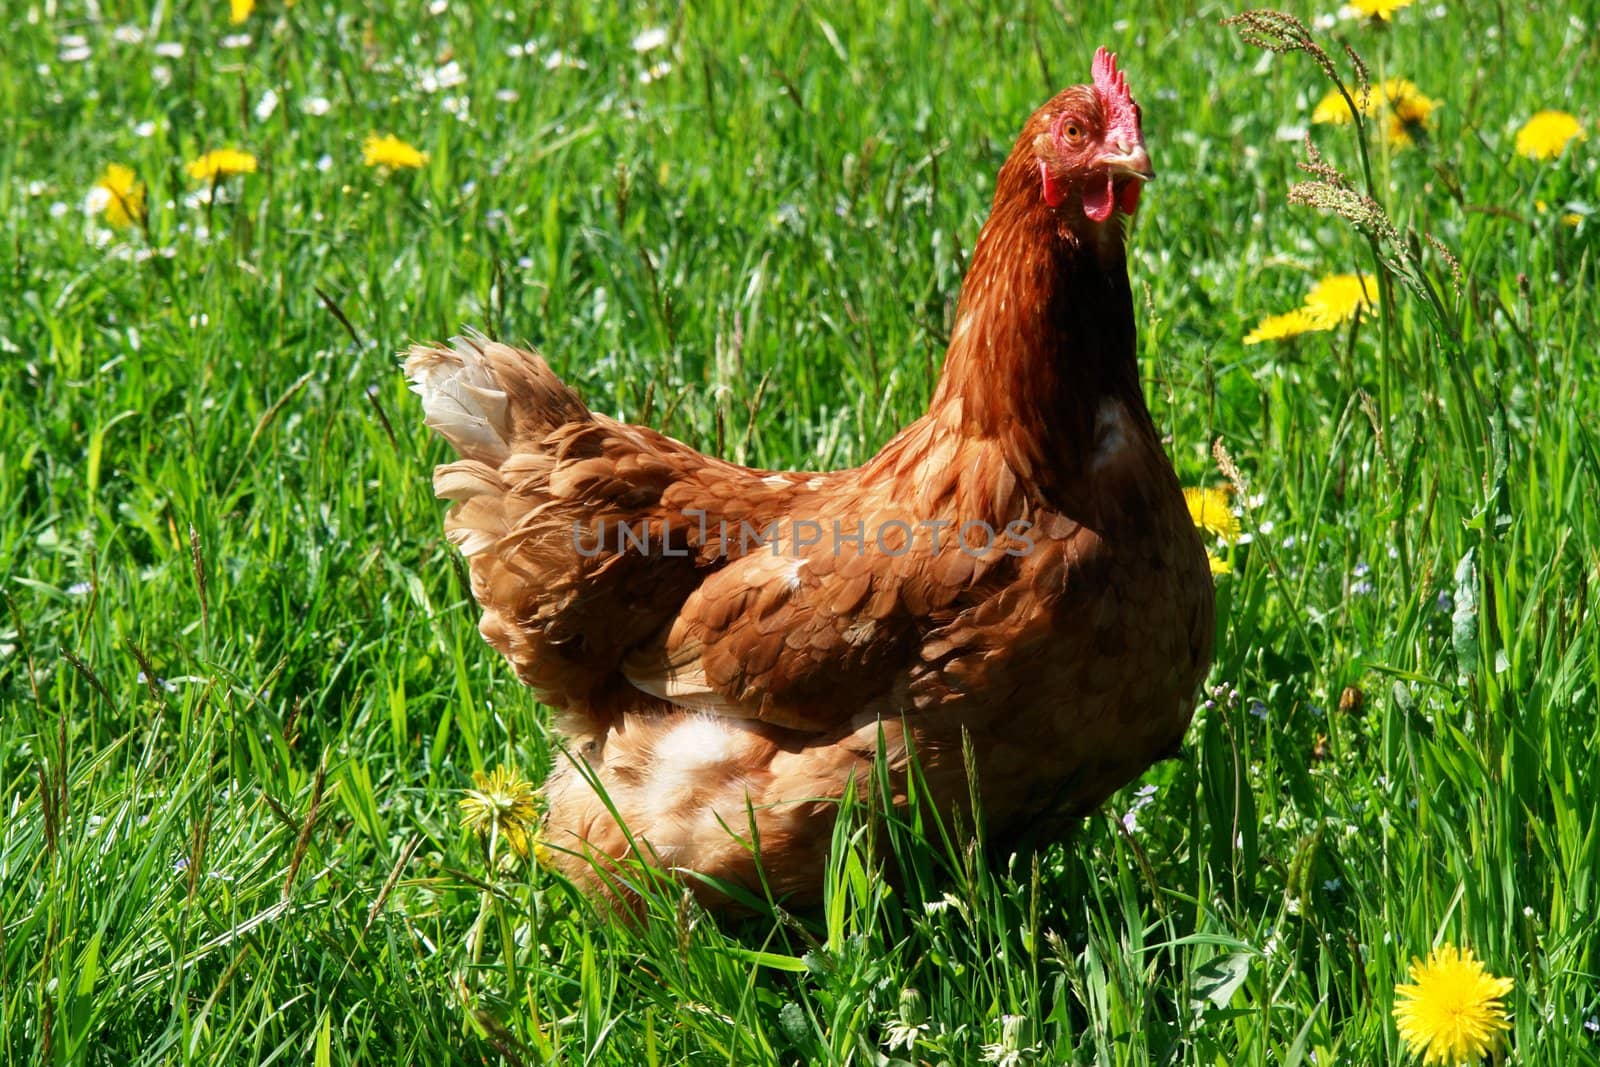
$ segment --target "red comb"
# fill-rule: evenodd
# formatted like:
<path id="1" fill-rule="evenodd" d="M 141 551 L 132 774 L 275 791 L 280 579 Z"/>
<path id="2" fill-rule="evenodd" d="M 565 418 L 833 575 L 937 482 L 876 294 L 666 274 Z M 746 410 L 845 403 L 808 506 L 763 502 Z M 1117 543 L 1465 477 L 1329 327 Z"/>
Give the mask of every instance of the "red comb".
<path id="1" fill-rule="evenodd" d="M 1096 52 L 1092 67 L 1094 87 L 1099 94 L 1105 111 L 1108 128 L 1135 134 L 1140 132 L 1139 111 L 1128 90 L 1125 75 L 1117 69 L 1115 53 L 1108 52 L 1102 45 Z"/>

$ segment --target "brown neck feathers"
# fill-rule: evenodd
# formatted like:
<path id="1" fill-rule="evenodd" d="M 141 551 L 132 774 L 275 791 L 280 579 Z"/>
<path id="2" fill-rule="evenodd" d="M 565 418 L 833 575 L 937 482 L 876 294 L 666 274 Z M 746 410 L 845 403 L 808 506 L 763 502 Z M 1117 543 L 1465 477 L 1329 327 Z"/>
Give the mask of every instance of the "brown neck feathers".
<path id="1" fill-rule="evenodd" d="M 1017 474 L 1067 491 L 1081 486 L 1094 447 L 1097 415 L 1107 399 L 1121 400 L 1134 420 L 1150 424 L 1138 382 L 1132 305 L 1120 217 L 1094 224 L 1074 204 L 1061 211 L 1045 205 L 1037 179 L 1025 159 L 1014 156 L 1001 172 L 991 215 L 980 235 L 963 286 L 943 374 L 929 413 L 966 434 L 999 440 Z"/>

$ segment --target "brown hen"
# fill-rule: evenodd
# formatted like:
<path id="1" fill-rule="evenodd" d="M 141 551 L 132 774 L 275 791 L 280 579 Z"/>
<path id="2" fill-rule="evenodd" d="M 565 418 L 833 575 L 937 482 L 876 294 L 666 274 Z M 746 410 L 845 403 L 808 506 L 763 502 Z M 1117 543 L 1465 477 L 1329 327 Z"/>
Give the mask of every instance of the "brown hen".
<path id="1" fill-rule="evenodd" d="M 944 370 L 929 410 L 860 468 L 822 473 L 752 470 L 710 457 L 657 432 L 592 413 L 538 355 L 479 338 L 413 348 L 406 365 L 428 419 L 462 457 L 434 472 L 436 494 L 453 501 L 447 535 L 468 558 L 484 636 L 558 715 L 564 755 L 544 788 L 549 810 L 542 836 L 562 871 L 587 890 L 604 890 L 621 856 L 808 900 L 816 898 L 838 798 L 868 783 L 877 751 L 898 772 L 913 747 L 934 799 L 954 811 L 969 797 L 962 736 L 970 736 L 988 825 L 999 834 L 1060 829 L 1179 745 L 1210 657 L 1214 602 L 1207 561 L 1140 390 L 1123 226 L 1151 172 L 1136 106 L 1110 54 L 1096 53 L 1093 84 L 1068 88 L 1031 115 L 1002 171 L 962 289 Z"/>

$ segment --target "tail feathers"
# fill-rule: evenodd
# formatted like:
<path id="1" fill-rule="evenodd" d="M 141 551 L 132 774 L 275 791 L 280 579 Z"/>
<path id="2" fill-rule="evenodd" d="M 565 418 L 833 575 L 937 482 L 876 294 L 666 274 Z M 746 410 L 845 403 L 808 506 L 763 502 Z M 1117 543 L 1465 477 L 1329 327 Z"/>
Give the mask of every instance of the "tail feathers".
<path id="1" fill-rule="evenodd" d="M 465 460 L 440 466 L 434 471 L 433 486 L 436 497 L 459 502 L 468 500 L 477 496 L 503 493 L 507 487 L 497 471 L 478 461 Z"/>
<path id="2" fill-rule="evenodd" d="M 422 397 L 426 424 L 445 437 L 463 458 L 498 467 L 510 456 L 515 443 L 535 443 L 558 426 L 590 417 L 587 408 L 538 355 L 476 335 L 455 338 L 449 346 L 417 345 L 410 349 L 404 367 L 414 391 Z"/>
<path id="3" fill-rule="evenodd" d="M 512 528 L 512 519 L 508 512 L 504 485 L 492 469 L 469 460 L 436 468 L 434 483 L 436 496 L 456 501 L 446 520 L 446 536 L 468 559 L 482 552 L 499 549 Z"/>
<path id="4" fill-rule="evenodd" d="M 422 400 L 426 424 L 445 437 L 461 457 L 434 469 L 435 494 L 452 502 L 444 523 L 446 537 L 469 561 L 473 597 L 483 608 L 479 631 L 512 663 L 521 679 L 554 706 L 585 705 L 610 689 L 622 690 L 613 673 L 623 650 L 662 624 L 661 609 L 649 603 L 654 567 L 645 567 L 637 557 L 611 559 L 581 552 L 574 531 L 596 509 L 612 509 L 636 487 L 624 477 L 598 478 L 589 497 L 562 498 L 550 484 L 564 462 L 588 469 L 604 451 L 606 436 L 596 418 L 538 355 L 472 335 L 444 345 L 415 345 L 405 359 L 405 371 Z M 659 596 L 668 604 L 681 601 L 684 591 L 671 589 Z M 676 572 L 662 570 L 655 584 L 676 580 Z"/>

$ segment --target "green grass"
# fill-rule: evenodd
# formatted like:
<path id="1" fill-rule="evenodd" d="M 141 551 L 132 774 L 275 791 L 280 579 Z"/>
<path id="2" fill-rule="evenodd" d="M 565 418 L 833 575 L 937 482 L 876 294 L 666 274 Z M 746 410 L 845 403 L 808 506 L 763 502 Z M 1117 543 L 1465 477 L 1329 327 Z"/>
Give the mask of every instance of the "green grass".
<path id="1" fill-rule="evenodd" d="M 242 28 L 228 26 L 226 4 L 11 5 L 0 84 L 0 904 L 0 1042 L 4 1063 L 721 1063 L 1358 1064 L 1403 1062 L 1390 1014 L 1409 959 L 1441 941 L 1468 945 L 1514 987 L 1509 1063 L 1600 1064 L 1600 628 L 1594 621 L 1600 554 L 1598 139 L 1543 165 L 1513 155 L 1513 132 L 1538 107 L 1568 108 L 1600 138 L 1600 38 L 1586 4 L 1526 13 L 1467 3 L 1406 8 L 1387 32 L 1345 20 L 1319 38 L 1347 37 L 1381 77 L 1406 75 L 1443 105 L 1417 146 L 1394 151 L 1369 130 L 1375 193 L 1397 225 L 1433 235 L 1461 261 L 1462 289 L 1430 244 L 1384 246 L 1386 312 L 1352 329 L 1245 348 L 1240 337 L 1328 273 L 1375 269 L 1374 245 L 1342 218 L 1285 202 L 1307 116 L 1328 87 L 1308 55 L 1266 56 L 1219 23 L 1226 6 L 1032 3 L 1013 16 L 955 7 L 549 5 L 510 18 L 472 2 L 360 15 L 317 0 L 265 2 Z M 1148 395 L 1185 484 L 1221 482 L 1209 445 L 1219 437 L 1248 484 L 1234 575 L 1220 579 L 1215 695 L 1189 732 L 1186 758 L 1160 767 L 1036 863 L 989 860 L 910 821 L 845 820 L 822 914 L 719 923 L 661 891 L 637 929 L 600 920 L 544 871 L 491 872 L 455 806 L 473 771 L 510 762 L 537 776 L 550 764 L 544 714 L 484 644 L 428 478 L 442 454 L 396 368 L 403 344 L 472 327 L 537 344 L 593 404 L 753 465 L 816 468 L 860 462 L 924 406 L 935 378 L 963 266 L 1000 164 L 1023 117 L 1059 86 L 1084 78 L 1096 43 L 1121 49 L 1161 179 L 1146 194 L 1131 248 Z M 80 207 L 92 181 L 114 160 L 149 183 L 150 228 L 98 243 Z M 183 163 L 222 144 L 255 151 L 262 166 L 198 205 Z M 361 165 L 362 136 L 393 130 L 431 154 L 423 170 L 383 175 Z M 1360 176 L 1354 127 L 1314 128 L 1328 162 Z M 876 878 L 875 835 L 887 835 L 905 877 Z M 429 93 L 423 79 L 453 58 L 467 80 Z M 632 38 L 660 25 L 669 43 L 637 56 Z"/>

